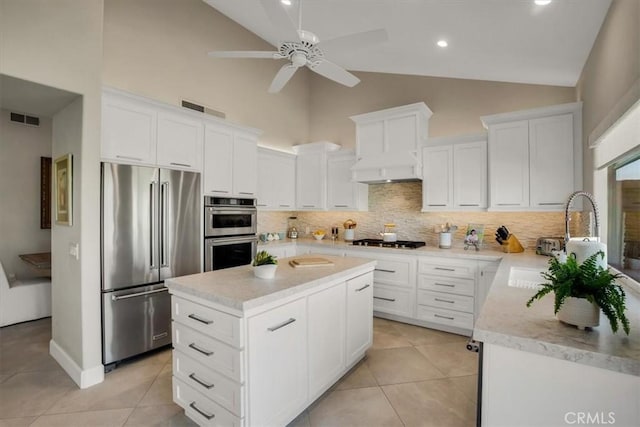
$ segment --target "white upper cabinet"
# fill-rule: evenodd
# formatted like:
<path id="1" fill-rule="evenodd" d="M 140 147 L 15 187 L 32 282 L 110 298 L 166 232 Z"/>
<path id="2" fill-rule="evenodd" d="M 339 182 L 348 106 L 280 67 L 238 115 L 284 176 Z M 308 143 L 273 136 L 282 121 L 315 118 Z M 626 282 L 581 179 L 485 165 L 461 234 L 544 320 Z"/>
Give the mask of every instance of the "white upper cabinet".
<path id="1" fill-rule="evenodd" d="M 157 164 L 173 168 L 182 168 L 198 170 L 202 170 L 203 129 L 203 125 L 201 121 L 172 113 L 158 112 L 157 157 Z"/>
<path id="2" fill-rule="evenodd" d="M 390 180 L 422 179 L 421 148 L 428 135 L 428 121 L 433 112 L 422 102 L 354 116 L 350 117 L 356 124 L 356 152 L 357 162 L 352 168 L 354 181 L 372 183 Z"/>
<path id="3" fill-rule="evenodd" d="M 352 175 L 351 168 L 355 162 L 355 156 L 350 150 L 342 150 L 330 153 L 328 157 L 327 174 L 328 197 L 327 202 L 328 210 L 363 211 L 368 210 L 368 185 L 352 181 Z"/>
<path id="4" fill-rule="evenodd" d="M 157 112 L 152 106 L 128 97 L 105 91 L 102 98 L 102 134 L 101 155 L 104 160 L 127 163 L 138 163 L 155 165 L 156 159 Z"/>
<path id="5" fill-rule="evenodd" d="M 327 152 L 337 150 L 340 146 L 329 142 L 324 141 L 298 145 L 293 147 L 297 154 L 296 163 L 296 201 L 297 209 L 304 210 L 326 210 L 327 204 Z"/>
<path id="6" fill-rule="evenodd" d="M 566 202 L 571 193 L 582 188 L 582 104 L 579 102 L 536 109 L 481 117 L 482 121 L 489 131 L 488 151 L 489 155 L 490 210 L 563 210 Z"/>
<path id="7" fill-rule="evenodd" d="M 112 89 L 105 89 L 103 93 L 103 110 L 101 156 L 103 160 L 118 163 L 128 163 L 198 171 L 202 169 L 202 161 L 203 127 L 201 119 L 193 113 Z"/>
<path id="8" fill-rule="evenodd" d="M 204 165 L 204 193 L 216 196 L 232 196 L 252 198 L 256 196 L 257 188 L 257 132 L 246 131 L 239 128 L 217 123 L 206 123 L 205 128 Z"/>
<path id="9" fill-rule="evenodd" d="M 257 191 L 258 207 L 262 209 L 271 210 L 290 210 L 295 209 L 296 158 L 295 155 L 259 147 L 258 150 L 258 159 L 257 172 L 258 176 L 257 185 Z"/>
<path id="10" fill-rule="evenodd" d="M 486 134 L 450 137 L 430 139 L 423 151 L 423 211 L 448 210 L 481 210 L 487 208 L 487 149 Z"/>

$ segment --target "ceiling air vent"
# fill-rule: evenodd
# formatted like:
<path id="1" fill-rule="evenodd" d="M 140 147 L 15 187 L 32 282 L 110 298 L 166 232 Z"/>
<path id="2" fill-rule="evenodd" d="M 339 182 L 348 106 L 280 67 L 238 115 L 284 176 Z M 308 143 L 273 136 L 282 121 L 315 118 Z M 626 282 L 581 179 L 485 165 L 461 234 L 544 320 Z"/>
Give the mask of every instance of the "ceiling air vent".
<path id="1" fill-rule="evenodd" d="M 10 121 L 26 125 L 35 126 L 39 126 L 41 120 L 37 117 L 19 113 L 11 112 L 10 115 Z"/>
<path id="2" fill-rule="evenodd" d="M 182 100 L 182 107 L 193 110 L 199 112 L 207 114 L 224 119 L 226 118 L 226 114 L 222 112 L 212 109 L 208 107 L 197 104 L 186 100 Z"/>

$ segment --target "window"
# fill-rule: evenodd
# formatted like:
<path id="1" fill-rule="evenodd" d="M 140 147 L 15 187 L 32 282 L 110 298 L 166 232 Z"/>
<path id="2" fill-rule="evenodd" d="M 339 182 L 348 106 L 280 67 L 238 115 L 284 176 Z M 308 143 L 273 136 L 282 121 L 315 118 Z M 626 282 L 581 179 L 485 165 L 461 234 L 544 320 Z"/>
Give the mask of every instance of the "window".
<path id="1" fill-rule="evenodd" d="M 613 226 L 611 231 L 616 231 L 618 248 L 613 254 L 615 259 L 610 256 L 609 263 L 634 279 L 640 282 L 640 158 L 635 159 L 621 166 L 615 167 L 612 176 L 614 182 L 611 189 L 614 193 L 613 202 L 610 206 L 609 211 L 610 220 Z"/>

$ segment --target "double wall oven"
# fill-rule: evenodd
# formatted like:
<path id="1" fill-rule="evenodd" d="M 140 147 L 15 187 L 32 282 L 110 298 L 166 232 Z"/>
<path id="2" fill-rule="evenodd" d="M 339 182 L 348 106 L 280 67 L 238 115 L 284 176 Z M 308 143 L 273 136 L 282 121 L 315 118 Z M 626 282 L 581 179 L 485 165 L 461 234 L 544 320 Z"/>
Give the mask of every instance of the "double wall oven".
<path id="1" fill-rule="evenodd" d="M 217 197 L 205 196 L 205 219 L 204 270 L 209 271 L 250 264 L 256 252 L 257 238 L 257 215 L 256 200 L 252 199 Z"/>

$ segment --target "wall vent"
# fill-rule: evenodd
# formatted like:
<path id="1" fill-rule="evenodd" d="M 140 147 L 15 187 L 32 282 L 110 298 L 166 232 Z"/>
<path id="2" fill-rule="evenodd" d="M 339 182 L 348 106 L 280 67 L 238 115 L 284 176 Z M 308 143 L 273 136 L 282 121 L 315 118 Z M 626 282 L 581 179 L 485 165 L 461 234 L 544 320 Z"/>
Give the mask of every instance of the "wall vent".
<path id="1" fill-rule="evenodd" d="M 200 105 L 186 100 L 182 100 L 182 107 L 189 109 L 206 114 L 207 114 L 224 119 L 226 118 L 226 113 L 218 111 L 205 106 Z"/>
<path id="2" fill-rule="evenodd" d="M 10 120 L 13 122 L 31 126 L 39 126 L 40 124 L 40 119 L 37 117 L 19 113 L 11 112 L 10 115 Z"/>

